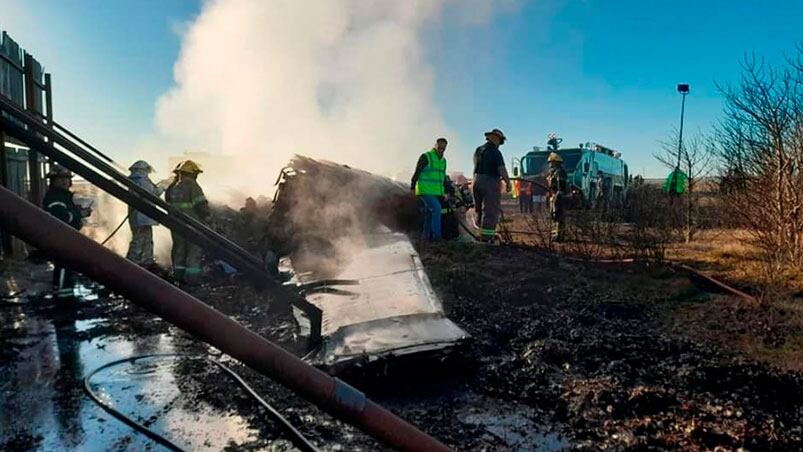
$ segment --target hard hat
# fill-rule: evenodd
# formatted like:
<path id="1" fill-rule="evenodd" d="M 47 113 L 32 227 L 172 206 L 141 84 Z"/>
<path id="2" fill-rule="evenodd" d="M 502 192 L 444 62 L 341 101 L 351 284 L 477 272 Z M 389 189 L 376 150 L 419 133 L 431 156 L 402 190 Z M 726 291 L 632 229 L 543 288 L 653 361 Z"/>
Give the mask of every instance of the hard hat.
<path id="1" fill-rule="evenodd" d="M 485 133 L 486 138 L 491 135 L 495 135 L 500 138 L 500 139 L 503 144 L 506 140 L 506 137 L 503 132 L 499 129 L 498 128 L 494 128 L 494 129 L 490 131 Z"/>
<path id="2" fill-rule="evenodd" d="M 184 162 L 185 161 L 179 161 L 176 165 L 172 171 L 173 173 L 177 175 L 179 173 L 179 169 L 180 169 Z"/>
<path id="3" fill-rule="evenodd" d="M 45 177 L 50 178 L 57 178 L 61 177 L 68 178 L 72 178 L 73 176 L 72 172 L 66 168 L 58 165 L 52 165 L 50 170 Z"/>
<path id="4" fill-rule="evenodd" d="M 148 172 L 152 172 L 154 170 L 153 169 L 150 164 L 143 160 L 139 160 L 135 162 L 129 167 L 130 172 L 131 171 L 140 170 L 144 170 Z"/>
<path id="5" fill-rule="evenodd" d="M 559 154 L 555 152 L 551 152 L 549 156 L 547 161 L 550 163 L 555 162 L 559 163 L 563 163 L 563 159 L 562 158 Z"/>
<path id="6" fill-rule="evenodd" d="M 180 165 L 177 169 L 178 172 L 193 174 L 197 174 L 203 172 L 197 164 L 191 160 L 186 160 L 180 164 Z"/>

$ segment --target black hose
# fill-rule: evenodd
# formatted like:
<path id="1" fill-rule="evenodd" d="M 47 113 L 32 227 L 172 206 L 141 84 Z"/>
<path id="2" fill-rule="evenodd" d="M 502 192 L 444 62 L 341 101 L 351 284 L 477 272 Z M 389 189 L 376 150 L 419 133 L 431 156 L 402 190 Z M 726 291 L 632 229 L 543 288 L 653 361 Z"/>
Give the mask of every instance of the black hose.
<path id="1" fill-rule="evenodd" d="M 300 450 L 306 452 L 315 452 L 319 451 L 312 443 L 272 406 L 262 398 L 243 380 L 241 376 L 224 364 L 207 356 L 199 356 L 183 354 L 146 354 L 113 361 L 93 370 L 84 379 L 84 390 L 90 398 L 108 413 L 163 446 L 174 451 L 183 451 L 180 447 L 163 436 L 151 430 L 147 427 L 133 420 L 113 407 L 104 403 L 92 390 L 90 380 L 95 374 L 105 369 L 124 363 L 143 359 L 159 357 L 183 357 L 193 359 L 203 359 L 217 366 L 227 373 L 261 405 L 266 409 L 268 413 L 279 425 L 284 432 L 289 436 L 292 443 Z"/>
<path id="2" fill-rule="evenodd" d="M 101 245 L 105 245 L 121 228 L 126 222 L 129 218 L 129 217 L 128 213 L 123 220 L 121 222 L 112 232 L 106 239 L 101 242 Z"/>

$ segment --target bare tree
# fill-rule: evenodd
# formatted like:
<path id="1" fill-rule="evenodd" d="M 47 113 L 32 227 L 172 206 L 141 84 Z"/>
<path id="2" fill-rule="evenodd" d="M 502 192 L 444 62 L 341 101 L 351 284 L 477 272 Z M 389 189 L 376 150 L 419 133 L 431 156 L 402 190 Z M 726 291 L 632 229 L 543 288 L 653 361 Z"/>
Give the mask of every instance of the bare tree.
<path id="1" fill-rule="evenodd" d="M 678 151 L 678 132 L 674 131 L 667 140 L 661 142 L 661 150 L 653 155 L 658 161 L 671 170 L 678 169 L 687 175 L 687 186 L 683 198 L 683 207 L 682 218 L 685 239 L 687 243 L 692 240 L 699 224 L 698 218 L 700 203 L 700 185 L 710 176 L 714 161 L 711 143 L 700 132 L 686 139 L 682 144 L 682 148 Z"/>
<path id="2" fill-rule="evenodd" d="M 776 269 L 790 265 L 798 269 L 803 263 L 803 140 L 803 47 L 799 47 L 796 58 L 788 60 L 784 67 L 775 68 L 754 57 L 746 57 L 742 64 L 742 74 L 738 83 L 731 85 L 718 85 L 726 100 L 725 117 L 717 130 L 717 152 L 724 169 L 723 189 L 732 214 L 738 217 L 754 236 L 755 244 L 765 251 L 771 268 Z"/>

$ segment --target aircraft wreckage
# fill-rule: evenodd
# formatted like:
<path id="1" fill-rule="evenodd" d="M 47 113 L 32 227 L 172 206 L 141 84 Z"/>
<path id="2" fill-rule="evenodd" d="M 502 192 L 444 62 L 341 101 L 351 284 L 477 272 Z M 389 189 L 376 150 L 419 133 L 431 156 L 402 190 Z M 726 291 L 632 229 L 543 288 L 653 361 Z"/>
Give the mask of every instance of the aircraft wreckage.
<path id="1" fill-rule="evenodd" d="M 292 271 L 292 282 L 303 288 L 307 301 L 321 310 L 321 345 L 307 357 L 312 363 L 334 372 L 351 365 L 394 357 L 425 353 L 444 353 L 469 335 L 445 316 L 441 302 L 432 287 L 417 253 L 406 233 L 417 228 L 419 214 L 417 204 L 404 184 L 343 165 L 297 156 L 281 172 L 269 222 L 268 240 L 282 257 L 281 267 Z M 293 309 L 300 325 L 309 325 L 309 321 L 301 310 Z"/>

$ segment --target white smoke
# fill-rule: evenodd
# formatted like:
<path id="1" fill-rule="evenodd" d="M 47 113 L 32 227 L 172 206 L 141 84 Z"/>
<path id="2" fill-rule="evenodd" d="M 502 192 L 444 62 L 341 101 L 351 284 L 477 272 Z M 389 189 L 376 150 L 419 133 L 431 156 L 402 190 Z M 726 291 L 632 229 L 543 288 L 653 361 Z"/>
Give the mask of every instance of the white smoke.
<path id="1" fill-rule="evenodd" d="M 218 182 L 251 194 L 272 192 L 273 178 L 295 152 L 344 163 L 390 176 L 400 174 L 408 178 L 416 159 L 439 135 L 454 138 L 433 98 L 434 70 L 426 60 L 422 38 L 427 26 L 449 14 L 449 20 L 470 27 L 484 22 L 498 10 L 515 6 L 516 0 L 332 0 L 311 2 L 292 0 L 207 0 L 197 18 L 184 31 L 180 56 L 174 68 L 175 86 L 157 102 L 156 124 L 165 141 L 186 149 L 229 155 L 227 168 L 207 168 L 200 183 Z"/>

